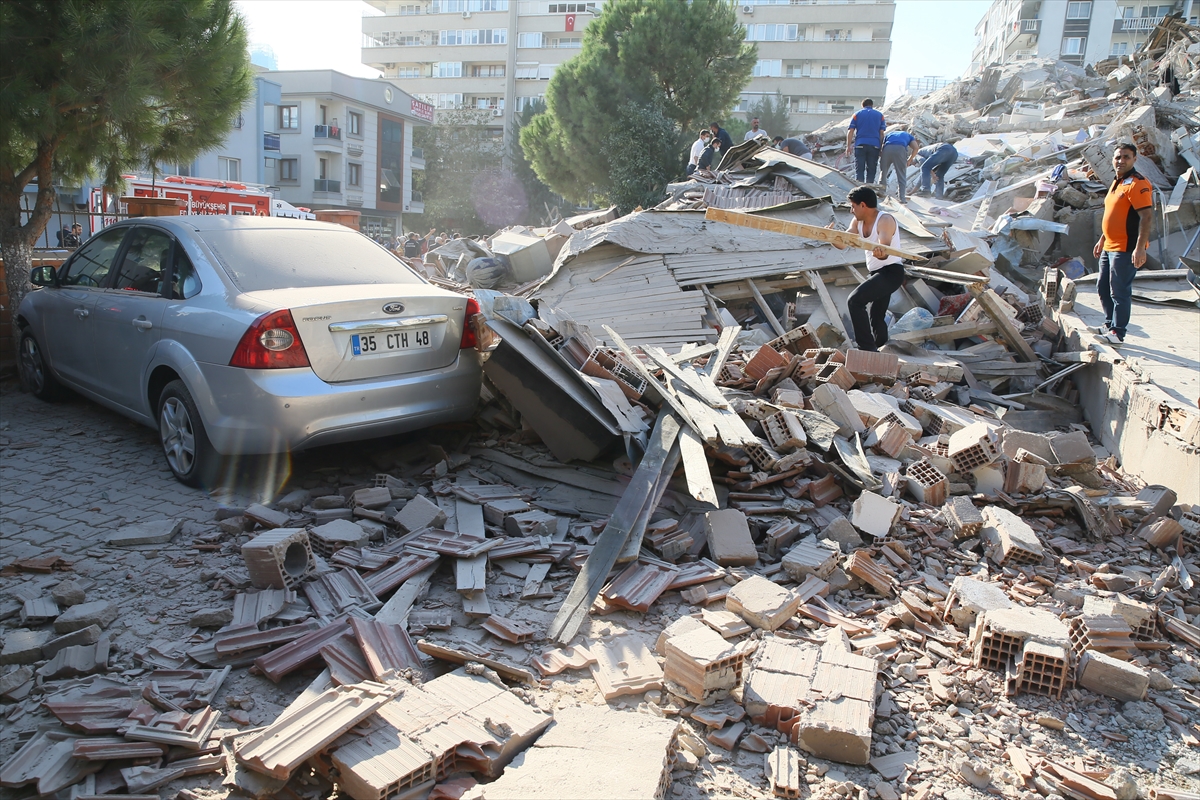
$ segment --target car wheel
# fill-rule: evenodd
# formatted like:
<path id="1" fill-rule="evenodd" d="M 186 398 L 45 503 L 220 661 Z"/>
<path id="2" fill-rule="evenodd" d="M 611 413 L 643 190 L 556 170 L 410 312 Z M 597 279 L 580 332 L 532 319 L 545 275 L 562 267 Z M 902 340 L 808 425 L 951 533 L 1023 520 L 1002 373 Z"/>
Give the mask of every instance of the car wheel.
<path id="1" fill-rule="evenodd" d="M 193 487 L 207 487 L 213 485 L 219 471 L 220 457 L 209 441 L 196 405 L 182 381 L 169 382 L 160 395 L 158 403 L 158 416 L 160 439 L 168 465 L 176 479 L 185 485 Z"/>
<path id="2" fill-rule="evenodd" d="M 63 388 L 51 372 L 45 361 L 39 342 L 29 331 L 24 331 L 21 337 L 19 346 L 18 369 L 20 384 L 24 390 L 45 401 L 52 401 L 62 398 Z"/>

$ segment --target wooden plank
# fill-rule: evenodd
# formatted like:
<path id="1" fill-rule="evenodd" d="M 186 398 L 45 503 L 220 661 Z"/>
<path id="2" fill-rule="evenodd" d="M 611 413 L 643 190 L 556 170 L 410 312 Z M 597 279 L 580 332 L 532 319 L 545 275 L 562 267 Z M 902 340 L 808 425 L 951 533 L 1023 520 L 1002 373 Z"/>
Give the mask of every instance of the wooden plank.
<path id="1" fill-rule="evenodd" d="M 911 276 L 956 284 L 971 285 L 981 285 L 987 281 L 986 277 L 973 275 L 965 273 L 948 271 L 910 265 L 905 267 L 905 273 Z"/>
<path id="2" fill-rule="evenodd" d="M 645 532 L 652 514 L 659 504 L 672 476 L 679 464 L 681 455 L 678 438 L 663 463 L 650 494 L 644 503 L 631 529 L 624 546 L 618 556 L 617 563 L 624 564 L 634 561 L 639 557 Z"/>
<path id="3" fill-rule="evenodd" d="M 723 328 L 719 336 L 716 355 L 712 358 L 706 366 L 706 373 L 715 381 L 737 341 L 737 337 L 741 330 L 740 325 Z"/>
<path id="4" fill-rule="evenodd" d="M 968 284 L 968 291 L 997 326 L 998 334 L 1015 353 L 1020 360 L 1028 362 L 1040 363 L 1038 357 L 1004 313 L 999 303 L 999 299 L 993 290 L 983 288 L 983 284 Z"/>
<path id="5" fill-rule="evenodd" d="M 874 243 L 845 231 L 730 210 L 709 207 L 706 212 L 706 219 L 723 222 L 753 229 L 781 233 L 824 242 L 842 248 L 869 250 L 879 246 L 886 254 L 925 263 L 928 259 L 921 255 Z"/>
<path id="6" fill-rule="evenodd" d="M 942 342 L 979 335 L 995 333 L 997 328 L 994 322 L 987 320 L 982 322 L 973 322 L 954 324 L 895 334 L 890 334 L 889 340 L 917 343 L 927 340 Z"/>
<path id="7" fill-rule="evenodd" d="M 672 392 L 650 372 L 618 333 L 606 324 L 601 326 L 609 337 L 625 355 L 639 375 L 657 390 L 660 396 L 671 406 L 671 410 L 676 414 L 688 425 L 699 432 L 699 428 L 686 408 Z"/>
<path id="8" fill-rule="evenodd" d="M 712 480 L 711 471 L 704 452 L 704 444 L 696 433 L 687 427 L 681 431 L 679 442 L 687 484 L 692 496 L 699 502 L 711 505 L 714 509 L 718 507 L 718 500 Z"/>
<path id="9" fill-rule="evenodd" d="M 709 377 L 689 367 L 677 366 L 668 354 L 659 348 L 652 346 L 642 348 L 652 360 L 669 375 L 688 389 L 699 399 L 715 408 L 729 408 L 729 403 Z"/>
<path id="10" fill-rule="evenodd" d="M 816 273 L 809 273 L 808 278 L 812 287 L 818 294 L 822 305 L 831 322 L 843 335 L 848 342 L 852 339 L 824 283 L 822 276 Z"/>
<path id="11" fill-rule="evenodd" d="M 572 467 L 560 466 L 538 465 L 492 449 L 472 448 L 469 452 L 471 456 L 494 462 L 553 482 L 564 483 L 575 487 L 616 497 L 622 496 L 625 490 L 625 484 L 597 477 Z"/>
<path id="12" fill-rule="evenodd" d="M 782 337 L 787 331 L 774 314 L 759 291 L 753 280 L 747 279 L 744 283 L 752 294 L 759 309 L 767 320 L 777 335 Z"/>
<path id="13" fill-rule="evenodd" d="M 680 422 L 664 408 L 660 413 L 649 441 L 649 445 L 626 491 L 621 498 L 548 630 L 548 638 L 566 644 L 574 637 L 593 603 L 603 587 L 661 473 L 663 465 L 674 448 L 680 431 Z"/>

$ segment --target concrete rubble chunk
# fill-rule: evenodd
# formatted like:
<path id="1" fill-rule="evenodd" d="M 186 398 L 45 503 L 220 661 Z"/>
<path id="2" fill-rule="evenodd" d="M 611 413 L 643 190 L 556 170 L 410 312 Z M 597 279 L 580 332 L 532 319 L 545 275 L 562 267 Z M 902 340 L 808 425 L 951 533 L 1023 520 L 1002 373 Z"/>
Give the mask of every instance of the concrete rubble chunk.
<path id="1" fill-rule="evenodd" d="M 44 665 L 36 671 L 44 680 L 53 680 L 76 677 L 107 671 L 107 663 L 110 651 L 110 642 L 107 636 L 102 636 L 95 644 L 70 646 L 61 649 Z"/>
<path id="2" fill-rule="evenodd" d="M 477 797 L 483 800 L 559 800 L 564 797 L 585 800 L 642 800 L 667 797 L 681 727 L 678 721 L 630 711 L 616 711 L 604 706 L 564 707 L 555 712 L 554 723 L 531 748 L 516 757 L 498 780 L 479 787 Z"/>
<path id="3" fill-rule="evenodd" d="M 293 588 L 316 573 L 316 566 L 308 534 L 305 530 L 297 528 L 281 528 L 260 534 L 242 546 L 242 555 L 254 587 L 259 589 L 276 588 Z"/>
<path id="4" fill-rule="evenodd" d="M 309 502 L 311 497 L 309 492 L 304 489 L 294 489 L 275 501 L 274 505 L 282 511 L 289 512 L 298 512 Z"/>
<path id="5" fill-rule="evenodd" d="M 758 554 L 754 546 L 745 514 L 736 508 L 705 512 L 704 518 L 709 550 L 714 561 L 721 566 L 746 566 L 754 564 L 758 561 Z"/>
<path id="6" fill-rule="evenodd" d="M 819 539 L 837 542 L 843 554 L 848 554 L 863 546 L 863 540 L 859 532 L 846 517 L 840 516 L 820 531 Z"/>
<path id="7" fill-rule="evenodd" d="M 353 506 L 371 509 L 382 509 L 392 501 L 391 492 L 385 487 L 373 487 L 355 490 L 350 499 Z"/>
<path id="8" fill-rule="evenodd" d="M 146 545 L 166 544 L 173 540 L 183 526 L 183 519 L 175 520 L 154 520 L 136 523 L 122 527 L 105 537 L 105 543 L 112 547 L 126 547 Z"/>
<path id="9" fill-rule="evenodd" d="M 800 603 L 800 597 L 794 593 L 763 577 L 755 575 L 733 586 L 726 597 L 726 606 L 728 610 L 739 615 L 754 627 L 771 631 L 776 630 L 794 615 Z"/>
<path id="10" fill-rule="evenodd" d="M 794 580 L 803 581 L 810 574 L 822 579 L 828 578 L 837 567 L 840 549 L 834 549 L 823 541 L 818 541 L 815 536 L 810 535 L 794 545 L 782 559 L 781 564 L 783 568 Z"/>
<path id="11" fill-rule="evenodd" d="M 60 651 L 68 647 L 88 645 L 94 644 L 100 639 L 102 631 L 99 625 L 91 625 L 46 641 L 41 648 L 43 658 L 51 659 Z"/>
<path id="12" fill-rule="evenodd" d="M 864 533 L 877 539 L 885 538 L 900 515 L 901 509 L 898 504 L 873 492 L 867 491 L 862 493 L 852 506 L 851 521 L 854 526 Z"/>
<path id="13" fill-rule="evenodd" d="M 1004 672 L 1015 663 L 1027 642 L 1037 642 L 1070 651 L 1069 629 L 1057 616 L 1046 610 L 1021 607 L 1012 607 L 989 610 L 981 614 L 977 620 L 972 637 L 975 664 L 981 668 Z"/>
<path id="14" fill-rule="evenodd" d="M 232 622 L 234 616 L 232 608 L 226 607 L 212 607 L 201 609 L 193 613 L 189 619 L 189 625 L 200 628 L 219 628 Z"/>
<path id="15" fill-rule="evenodd" d="M 0 664 L 31 664 L 43 659 L 42 647 L 50 637 L 50 631 L 36 631 L 25 629 L 15 629 L 6 634 L 3 647 L 0 651 Z"/>
<path id="16" fill-rule="evenodd" d="M 943 514 L 949 525 L 955 540 L 967 539 L 978 534 L 984 524 L 984 518 L 982 514 L 969 497 L 957 495 L 948 498 L 943 508 Z"/>
<path id="17" fill-rule="evenodd" d="M 97 600 L 73 606 L 58 617 L 54 622 L 54 631 L 59 634 L 65 634 L 94 625 L 104 629 L 118 617 L 119 611 L 117 604 L 104 600 Z"/>
<path id="18" fill-rule="evenodd" d="M 765 771 L 774 796 L 784 798 L 800 798 L 807 783 L 806 764 L 795 749 L 785 746 L 777 746 L 764 757 Z"/>
<path id="19" fill-rule="evenodd" d="M 288 513 L 271 509 L 261 504 L 256 503 L 247 507 L 243 515 L 265 528 L 281 528 L 287 525 L 290 519 Z"/>
<path id="20" fill-rule="evenodd" d="M 1145 698 L 1149 685 L 1149 675 L 1145 670 L 1136 665 L 1097 651 L 1086 651 L 1079 659 L 1076 675 L 1076 680 L 1079 685 L 1092 691 L 1123 701 L 1140 701 Z"/>
<path id="21" fill-rule="evenodd" d="M 85 602 L 86 596 L 84 588 L 79 582 L 72 580 L 64 580 L 51 589 L 51 598 L 62 608 L 67 608 Z"/>
<path id="22" fill-rule="evenodd" d="M 946 615 L 951 618 L 956 626 L 964 630 L 969 628 L 980 615 L 992 610 L 1012 608 L 1014 603 L 999 584 L 977 580 L 968 576 L 959 576 L 954 579 L 945 603 Z"/>
<path id="23" fill-rule="evenodd" d="M 52 598 L 43 596 L 25 600 L 20 611 L 20 625 L 37 626 L 51 621 L 59 615 L 59 608 Z"/>
<path id="24" fill-rule="evenodd" d="M 705 628 L 669 638 L 665 644 L 664 681 L 670 690 L 694 702 L 701 703 L 727 696 L 731 690 L 741 685 L 745 655 L 740 648 L 731 644 L 713 630 Z"/>
<path id="25" fill-rule="evenodd" d="M 1088 441 L 1087 434 L 1081 431 L 1073 431 L 1069 433 L 1059 434 L 1050 439 L 1050 447 L 1054 457 L 1053 462 L 1060 465 L 1077 464 L 1087 462 L 1094 463 L 1096 458 L 1095 452 Z"/>
<path id="26" fill-rule="evenodd" d="M 401 510 L 395 515 L 395 522 L 406 532 L 412 532 L 428 528 L 442 526 L 446 521 L 447 517 L 445 512 L 438 506 L 423 496 L 419 495 L 407 502 Z"/>
<path id="27" fill-rule="evenodd" d="M 33 667 L 29 665 L 23 665 L 0 676 L 0 697 L 11 699 L 17 699 L 14 695 L 27 684 L 33 681 L 34 677 Z"/>
<path id="28" fill-rule="evenodd" d="M 324 558 L 328 558 L 338 551 L 346 547 L 364 547 L 371 541 L 369 535 L 359 523 L 348 520 L 334 520 L 327 523 L 313 527 L 309 532 L 310 543 L 313 550 Z"/>
<path id="29" fill-rule="evenodd" d="M 849 436 L 855 433 L 865 431 L 866 427 L 850 399 L 842 388 L 829 383 L 822 383 L 814 390 L 810 399 L 815 410 L 823 414 L 838 425 L 840 435 Z"/>
<path id="30" fill-rule="evenodd" d="M 631 634 L 626 634 L 602 639 L 588 646 L 595 660 L 591 667 L 592 673 L 605 699 L 610 701 L 623 695 L 638 694 L 662 687 L 663 671 L 645 643 Z"/>
<path id="31" fill-rule="evenodd" d="M 988 556 L 996 563 L 1001 566 L 1026 564 L 1030 565 L 1041 564 L 1045 554 L 1043 547 L 1037 535 L 1030 526 L 1019 517 L 1008 510 L 995 506 L 988 506 L 983 509 L 985 525 L 980 531 L 980 537 L 984 543 Z"/>

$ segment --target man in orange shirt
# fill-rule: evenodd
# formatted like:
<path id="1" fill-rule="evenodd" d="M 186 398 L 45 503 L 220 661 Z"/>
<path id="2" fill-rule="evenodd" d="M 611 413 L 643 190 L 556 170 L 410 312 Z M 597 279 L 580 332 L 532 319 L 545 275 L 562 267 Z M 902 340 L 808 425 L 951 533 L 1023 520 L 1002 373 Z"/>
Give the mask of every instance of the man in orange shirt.
<path id="1" fill-rule="evenodd" d="M 1101 235 L 1092 252 L 1099 261 L 1098 291 L 1105 314 L 1105 323 L 1096 331 L 1112 344 L 1124 342 L 1131 309 L 1132 285 L 1136 271 L 1145 265 L 1151 230 L 1153 207 L 1153 191 L 1150 182 L 1134 169 L 1138 151 L 1133 144 L 1121 143 L 1115 147 L 1112 162 L 1116 176 L 1106 196 Z"/>

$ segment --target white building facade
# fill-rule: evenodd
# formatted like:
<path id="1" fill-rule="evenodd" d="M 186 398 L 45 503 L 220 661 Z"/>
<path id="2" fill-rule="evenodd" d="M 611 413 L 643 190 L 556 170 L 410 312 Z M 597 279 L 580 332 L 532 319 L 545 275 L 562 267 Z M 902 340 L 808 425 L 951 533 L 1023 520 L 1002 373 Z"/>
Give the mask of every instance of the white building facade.
<path id="1" fill-rule="evenodd" d="M 971 72 L 975 75 L 988 66 L 1031 58 L 1053 58 L 1081 66 L 1100 62 L 1112 57 L 1131 56 L 1167 14 L 1179 13 L 1195 24 L 1200 4 L 1195 0 L 1032 0 L 994 0 L 976 27 L 976 45 L 973 52 Z"/>
<path id="2" fill-rule="evenodd" d="M 552 0 L 364 0 L 377 14 L 363 17 L 362 63 L 380 70 L 386 79 L 439 110 L 465 109 L 499 141 L 509 135 L 511 119 L 530 103 L 544 99 L 548 82 L 557 67 L 581 49 L 583 31 L 602 7 L 602 2 L 556 2 Z M 863 98 L 885 99 L 894 0 L 743 0 L 736 5 L 747 39 L 758 44 L 759 56 L 752 79 L 739 100 L 737 111 L 746 112 L 762 97 L 781 95 L 789 110 L 790 133 L 810 131 L 857 108 Z"/>

